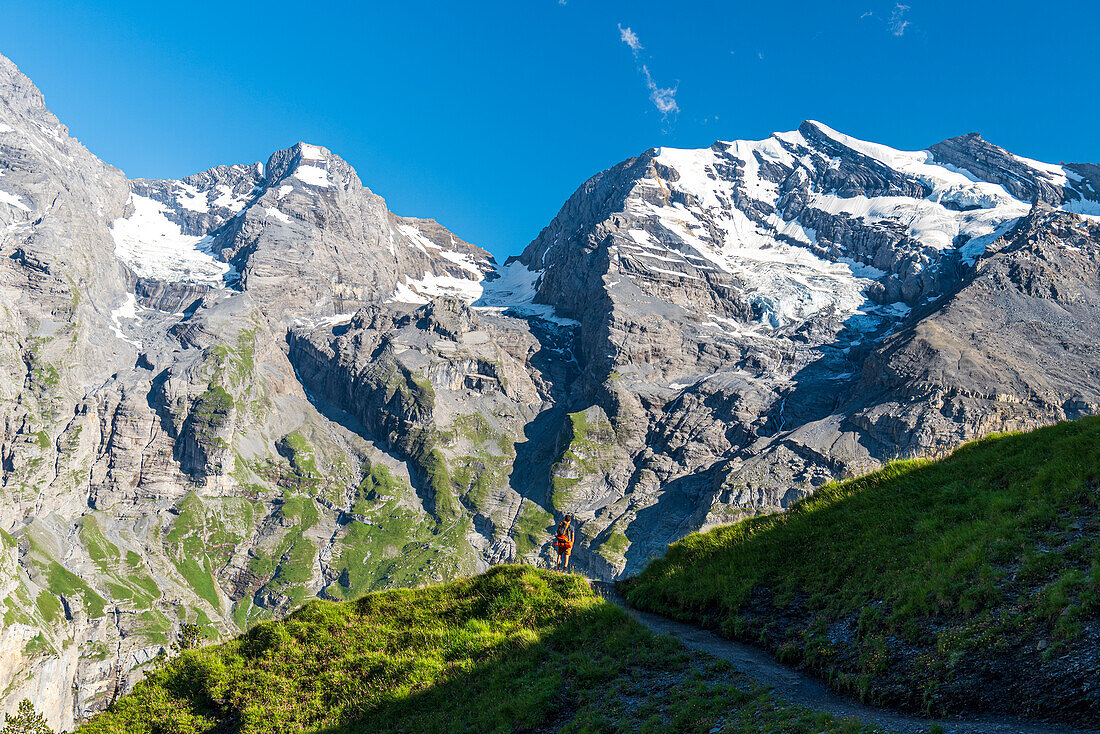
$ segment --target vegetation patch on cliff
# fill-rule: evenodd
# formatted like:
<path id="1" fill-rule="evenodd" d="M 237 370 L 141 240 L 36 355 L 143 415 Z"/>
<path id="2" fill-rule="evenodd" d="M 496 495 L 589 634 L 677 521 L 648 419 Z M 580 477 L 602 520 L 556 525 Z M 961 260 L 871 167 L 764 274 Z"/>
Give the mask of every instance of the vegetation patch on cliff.
<path id="1" fill-rule="evenodd" d="M 313 578 L 318 549 L 307 533 L 318 521 L 319 515 L 316 502 L 311 498 L 303 496 L 291 496 L 284 499 L 277 512 L 278 521 L 288 528 L 272 550 L 253 549 L 253 556 L 250 562 L 250 569 L 257 577 L 268 580 L 263 589 L 285 596 L 293 605 L 300 604 L 309 594 L 309 586 Z"/>
<path id="2" fill-rule="evenodd" d="M 165 537 L 165 549 L 176 568 L 198 595 L 216 609 L 220 608 L 220 597 L 214 573 L 227 562 L 252 526 L 254 509 L 244 498 L 210 498 L 205 500 L 192 491 L 184 498 L 176 509 L 177 515 Z"/>
<path id="3" fill-rule="evenodd" d="M 131 551 L 124 562 L 122 551 L 103 534 L 95 514 L 89 514 L 80 520 L 80 537 L 86 551 L 99 571 L 99 577 L 103 585 L 108 588 L 114 601 L 123 602 L 135 608 L 149 608 L 161 594 L 160 590 L 153 579 L 144 570 L 140 557 L 134 562 L 132 557 L 137 556 Z"/>
<path id="4" fill-rule="evenodd" d="M 602 475 L 614 459 L 615 432 L 603 411 L 596 405 L 585 410 L 568 414 L 566 421 L 559 439 L 562 449 L 561 457 L 551 468 L 551 492 L 550 501 L 553 508 L 559 511 L 567 510 L 575 499 L 574 487 L 589 477 Z"/>
<path id="5" fill-rule="evenodd" d="M 515 459 L 514 443 L 504 434 L 497 429 L 480 412 L 457 417 L 453 423 L 451 434 L 447 437 L 458 455 L 453 462 L 455 468 L 451 473 L 458 494 L 472 511 L 488 515 L 491 510 L 491 493 L 506 483 Z"/>
<path id="6" fill-rule="evenodd" d="M 292 432 L 278 441 L 276 445 L 277 451 L 289 461 L 293 474 L 293 486 L 298 489 L 307 489 L 317 486 L 323 479 L 323 475 L 318 469 L 316 462 L 314 449 L 300 433 Z"/>

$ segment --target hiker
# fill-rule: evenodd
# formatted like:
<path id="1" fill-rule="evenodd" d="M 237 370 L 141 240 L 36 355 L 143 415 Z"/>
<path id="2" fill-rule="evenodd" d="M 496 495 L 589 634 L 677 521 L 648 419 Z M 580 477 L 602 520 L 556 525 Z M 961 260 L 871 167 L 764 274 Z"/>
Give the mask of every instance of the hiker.
<path id="1" fill-rule="evenodd" d="M 558 564 L 557 568 L 564 572 L 568 571 L 569 560 L 574 541 L 574 530 L 572 527 L 572 522 L 573 518 L 572 514 L 567 514 L 563 520 L 558 523 L 557 528 L 557 532 L 553 542 L 553 546 L 559 555 Z"/>

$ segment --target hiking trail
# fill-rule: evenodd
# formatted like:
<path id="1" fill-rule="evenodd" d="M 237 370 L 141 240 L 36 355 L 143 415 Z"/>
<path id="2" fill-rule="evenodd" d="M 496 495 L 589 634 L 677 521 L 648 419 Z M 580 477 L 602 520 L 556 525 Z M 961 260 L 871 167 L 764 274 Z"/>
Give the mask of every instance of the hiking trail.
<path id="1" fill-rule="evenodd" d="M 612 583 L 590 580 L 592 587 L 604 599 L 622 608 L 628 615 L 654 632 L 673 637 L 686 647 L 730 662 L 737 670 L 765 687 L 771 688 L 777 697 L 791 703 L 844 718 L 851 718 L 894 732 L 927 734 L 934 725 L 940 725 L 946 734 L 1100 734 L 1099 730 L 1077 728 L 1068 725 L 1029 721 L 997 715 L 932 718 L 869 706 L 831 690 L 818 678 L 778 662 L 769 653 L 749 645 L 733 641 L 706 630 L 634 608 L 625 600 Z"/>

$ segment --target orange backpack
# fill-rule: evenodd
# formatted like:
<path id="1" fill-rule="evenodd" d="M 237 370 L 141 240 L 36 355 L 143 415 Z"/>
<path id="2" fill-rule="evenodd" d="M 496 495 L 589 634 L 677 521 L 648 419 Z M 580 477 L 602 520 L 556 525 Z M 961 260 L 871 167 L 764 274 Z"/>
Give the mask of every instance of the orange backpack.
<path id="1" fill-rule="evenodd" d="M 568 553 L 571 549 L 573 545 L 573 535 L 570 529 L 570 523 L 565 520 L 561 520 L 557 527 L 557 534 L 553 542 L 554 548 L 561 554 Z"/>

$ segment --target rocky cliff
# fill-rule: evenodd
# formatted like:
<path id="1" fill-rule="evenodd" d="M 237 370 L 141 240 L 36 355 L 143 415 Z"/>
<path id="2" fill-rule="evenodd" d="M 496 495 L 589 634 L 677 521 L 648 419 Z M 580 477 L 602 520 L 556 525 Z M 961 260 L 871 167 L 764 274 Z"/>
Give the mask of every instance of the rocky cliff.
<path id="1" fill-rule="evenodd" d="M 30 696 L 59 728 L 105 706 L 170 645 L 181 622 L 197 623 L 211 636 L 228 635 L 316 596 L 347 599 L 372 589 L 430 583 L 501 562 L 546 560 L 554 515 L 572 510 L 580 519 L 576 565 L 606 579 L 631 572 L 686 532 L 746 515 L 780 510 L 827 480 L 865 470 L 896 456 L 936 453 L 989 431 L 1023 428 L 1099 411 L 1100 202 L 1097 166 L 1045 164 L 1017 157 L 971 134 L 910 153 L 856 140 L 811 121 L 762 141 L 719 142 L 704 150 L 652 149 L 586 181 L 522 255 L 503 265 L 432 220 L 395 216 L 345 161 L 322 147 L 300 143 L 251 165 L 222 166 L 179 180 L 129 180 L 84 149 L 46 109 L 40 93 L 9 61 L 0 58 L 0 583 L 0 686 L 6 706 Z"/>

